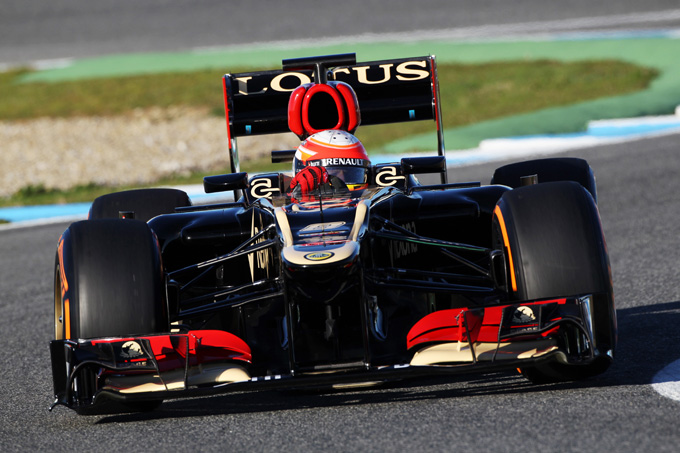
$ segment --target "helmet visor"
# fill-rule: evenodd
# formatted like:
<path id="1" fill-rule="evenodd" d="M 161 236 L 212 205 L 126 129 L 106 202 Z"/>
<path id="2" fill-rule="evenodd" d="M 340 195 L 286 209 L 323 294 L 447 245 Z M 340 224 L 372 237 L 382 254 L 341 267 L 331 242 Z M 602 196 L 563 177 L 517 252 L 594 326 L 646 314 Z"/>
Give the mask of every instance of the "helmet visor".
<path id="1" fill-rule="evenodd" d="M 330 176 L 336 176 L 351 188 L 355 185 L 363 185 L 367 183 L 368 177 L 368 169 L 364 167 L 350 166 L 330 166 L 326 168 Z"/>

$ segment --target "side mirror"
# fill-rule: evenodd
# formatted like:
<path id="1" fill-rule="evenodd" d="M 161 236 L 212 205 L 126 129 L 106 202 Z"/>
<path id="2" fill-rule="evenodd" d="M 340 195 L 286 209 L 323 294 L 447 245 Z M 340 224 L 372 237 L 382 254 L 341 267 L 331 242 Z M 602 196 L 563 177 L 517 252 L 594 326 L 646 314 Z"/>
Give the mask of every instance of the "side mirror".
<path id="1" fill-rule="evenodd" d="M 245 172 L 238 172 L 240 173 L 223 174 L 225 175 L 208 176 L 204 177 L 203 181 L 204 191 L 207 193 L 212 193 L 228 191 L 235 191 L 244 189 L 248 187 L 248 174 Z"/>
<path id="2" fill-rule="evenodd" d="M 406 175 L 417 174 L 441 173 L 446 172 L 446 156 L 424 156 L 422 157 L 416 157 L 402 158 L 401 160 L 402 174 Z"/>

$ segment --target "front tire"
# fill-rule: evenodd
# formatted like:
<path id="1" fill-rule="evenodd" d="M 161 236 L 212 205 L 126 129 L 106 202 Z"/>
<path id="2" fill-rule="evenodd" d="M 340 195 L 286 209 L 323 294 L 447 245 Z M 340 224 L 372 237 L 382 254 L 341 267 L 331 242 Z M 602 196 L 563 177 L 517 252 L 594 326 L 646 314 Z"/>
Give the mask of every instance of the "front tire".
<path id="1" fill-rule="evenodd" d="M 104 219 L 77 222 L 68 227 L 60 239 L 55 266 L 55 338 L 60 339 L 90 338 L 163 332 L 168 330 L 168 319 L 159 249 L 154 235 L 146 223 L 135 220 Z"/>
<path id="2" fill-rule="evenodd" d="M 146 223 L 136 220 L 103 219 L 77 222 L 68 227 L 60 239 L 55 263 L 54 318 L 56 339 L 78 339 L 122 336 L 168 332 L 169 326 L 159 248 L 155 237 Z M 140 411 L 150 411 L 161 405 L 163 400 L 152 400 L 135 403 L 122 403 L 123 410 Z"/>
<path id="3" fill-rule="evenodd" d="M 605 241 L 596 205 L 590 193 L 580 184 L 573 182 L 552 182 L 519 188 L 505 193 L 498 202 L 494 217 L 494 243 L 506 252 L 506 264 L 511 273 L 508 277 L 508 291 L 511 300 L 517 301 L 588 295 L 593 294 L 593 324 L 595 360 L 585 363 L 548 362 L 524 369 L 522 373 L 535 383 L 540 383 L 583 379 L 604 372 L 611 363 L 616 342 L 616 322 L 611 275 Z M 506 232 L 505 237 L 502 233 L 501 223 Z"/>

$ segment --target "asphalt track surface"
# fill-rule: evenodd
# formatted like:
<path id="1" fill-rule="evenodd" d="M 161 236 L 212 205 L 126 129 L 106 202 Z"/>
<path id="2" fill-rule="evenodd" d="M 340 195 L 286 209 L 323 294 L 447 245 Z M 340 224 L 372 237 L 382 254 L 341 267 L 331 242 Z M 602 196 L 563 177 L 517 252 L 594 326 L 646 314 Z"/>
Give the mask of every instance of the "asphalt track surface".
<path id="1" fill-rule="evenodd" d="M 604 375 L 581 383 L 533 386 L 514 374 L 496 374 L 446 381 L 434 380 L 376 390 L 327 394 L 253 393 L 166 402 L 158 411 L 147 414 L 81 417 L 61 407 L 47 413 L 52 393 L 47 344 L 52 335 L 52 267 L 57 238 L 67 225 L 63 224 L 4 231 L 0 235 L 0 336 L 3 345 L 0 360 L 0 451 L 98 449 L 117 451 L 167 450 L 248 451 L 389 451 L 393 450 L 466 451 L 677 451 L 680 440 L 678 429 L 680 403 L 657 394 L 649 384 L 660 369 L 680 358 L 680 299 L 677 225 L 680 219 L 678 134 L 669 136 L 565 153 L 588 159 L 597 174 L 600 210 L 611 258 L 619 323 L 619 345 L 615 365 Z M 573 17 L 610 13 L 589 2 L 565 2 L 554 14 L 542 13 L 539 2 L 521 2 L 534 8 L 502 8 L 501 2 L 481 2 L 470 17 L 479 17 L 478 24 Z M 453 170 L 450 180 L 487 182 L 498 163 Z M 28 41 L 21 55 L 45 59 L 37 50 L 50 40 Z M 639 2 L 617 2 L 615 13 L 638 12 Z M 675 2 L 646 2 L 646 9 L 676 8 Z M 453 3 L 440 2 L 448 13 L 446 26 L 454 25 Z M 85 53 L 100 54 L 102 47 L 88 47 L 87 36 L 81 43 Z M 22 2 L 3 1 L 3 14 Z M 69 6 L 73 2 L 57 1 L 48 3 L 56 8 Z M 61 35 L 50 29 L 58 48 Z M 7 22 L 2 22 L 0 33 L 5 33 Z M 10 47 L 2 35 L 3 49 Z M 203 41 L 189 45 L 212 45 Z M 179 39 L 189 32 L 178 31 Z"/>
<path id="2" fill-rule="evenodd" d="M 619 323 L 619 345 L 615 364 L 602 376 L 580 383 L 534 386 L 513 373 L 415 382 L 413 386 L 399 385 L 383 389 L 326 394 L 301 394 L 271 391 L 169 401 L 153 413 L 82 417 L 63 407 L 47 412 L 52 392 L 47 344 L 52 334 L 52 267 L 56 240 L 66 224 L 5 231 L 0 236 L 0 253 L 3 269 L 0 280 L 2 290 L 0 328 L 2 335 L 0 403 L 0 447 L 1 451 L 69 449 L 126 451 L 196 448 L 200 450 L 353 451 L 547 451 L 677 451 L 680 436 L 677 429 L 679 402 L 661 396 L 649 385 L 657 371 L 680 357 L 680 294 L 677 256 L 680 240 L 676 227 L 680 210 L 677 177 L 680 160 L 677 147 L 680 135 L 669 136 L 566 153 L 588 159 L 596 172 L 601 216 L 611 257 Z M 497 163 L 454 170 L 449 179 L 459 181 L 478 180 L 487 183 Z"/>
<path id="3" fill-rule="evenodd" d="M 115 53 L 173 51 L 198 47 L 221 46 L 288 39 L 310 39 L 364 34 L 452 28 L 468 29 L 474 27 L 543 22 L 547 24 L 544 30 L 569 29 L 573 30 L 631 28 L 644 29 L 675 26 L 679 23 L 678 18 L 662 17 L 654 21 L 633 19 L 639 13 L 671 10 L 679 7 L 676 0 L 648 0 L 642 4 L 637 0 L 626 0 L 595 2 L 591 0 L 550 1 L 542 0 L 509 1 L 504 0 L 347 0 L 340 2 L 329 0 L 265 0 L 254 2 L 239 0 L 226 1 L 222 0 L 118 0 L 114 2 L 70 0 L 52 0 L 45 2 L 18 0 L 1 0 L 0 5 L 0 63 L 15 63 L 46 59 L 96 56 Z M 582 18 L 633 15 L 624 23 L 581 20 Z M 486 31 L 487 36 L 497 36 L 498 27 Z M 521 34 L 524 27 L 520 27 L 514 31 Z"/>

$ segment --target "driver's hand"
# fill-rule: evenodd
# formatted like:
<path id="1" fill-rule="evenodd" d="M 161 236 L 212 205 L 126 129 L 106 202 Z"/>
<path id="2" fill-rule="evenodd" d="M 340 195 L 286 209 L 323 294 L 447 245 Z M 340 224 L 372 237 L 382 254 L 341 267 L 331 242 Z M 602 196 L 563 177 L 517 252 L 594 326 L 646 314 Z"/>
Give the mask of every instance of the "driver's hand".
<path id="1" fill-rule="evenodd" d="M 318 189 L 320 186 L 329 182 L 329 176 L 325 167 L 319 166 L 308 166 L 303 169 L 295 175 L 295 176 L 291 181 L 289 188 L 289 192 L 291 192 L 299 186 L 302 195 L 305 195 Z"/>

